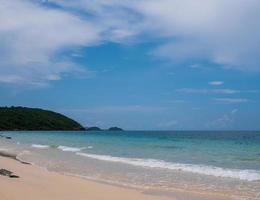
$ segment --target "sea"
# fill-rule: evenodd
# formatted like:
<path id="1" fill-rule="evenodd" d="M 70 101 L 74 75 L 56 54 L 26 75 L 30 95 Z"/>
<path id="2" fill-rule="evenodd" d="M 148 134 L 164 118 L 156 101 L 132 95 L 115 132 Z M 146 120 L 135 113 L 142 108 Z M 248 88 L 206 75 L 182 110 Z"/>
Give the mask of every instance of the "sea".
<path id="1" fill-rule="evenodd" d="M 260 131 L 113 131 L 19 131 L 16 132 L 0 132 L 1 135 L 13 137 L 10 139 L 0 138 L 0 151 L 7 151 L 16 152 L 19 159 L 23 160 L 47 169 L 48 170 L 111 184 L 127 187 L 131 187 L 144 190 L 164 192 L 168 194 L 178 191 L 188 191 L 196 193 L 212 193 L 222 195 L 224 199 L 239 199 L 260 200 Z"/>

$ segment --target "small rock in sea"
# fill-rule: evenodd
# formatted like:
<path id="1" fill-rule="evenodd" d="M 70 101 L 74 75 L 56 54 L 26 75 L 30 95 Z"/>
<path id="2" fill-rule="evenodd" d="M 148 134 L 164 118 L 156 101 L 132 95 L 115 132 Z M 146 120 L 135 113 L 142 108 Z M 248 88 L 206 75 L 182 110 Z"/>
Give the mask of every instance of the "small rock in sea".
<path id="1" fill-rule="evenodd" d="M 9 136 L 0 135 L 0 137 L 7 139 L 13 139 Z"/>

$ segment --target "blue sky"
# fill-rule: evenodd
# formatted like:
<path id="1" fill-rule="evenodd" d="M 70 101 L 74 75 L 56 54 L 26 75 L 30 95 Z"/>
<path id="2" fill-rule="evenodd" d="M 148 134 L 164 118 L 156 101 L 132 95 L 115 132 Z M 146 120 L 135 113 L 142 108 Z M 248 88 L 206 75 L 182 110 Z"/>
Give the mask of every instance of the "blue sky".
<path id="1" fill-rule="evenodd" d="M 172 130 L 208 129 L 221 130 L 260 130 L 260 124 L 260 45 L 260 12 L 259 14 L 260 2 L 255 0 L 232 0 L 228 1 L 220 0 L 195 1 L 189 0 L 136 1 L 120 0 L 93 1 L 87 0 L 41 0 L 9 1 L 5 0 L 0 4 L 0 95 L 0 105 L 4 106 L 17 105 L 50 109 L 63 113 L 74 118 L 87 126 L 98 126 L 105 128 L 116 125 L 128 129 L 141 129 L 152 130 L 157 129 Z"/>

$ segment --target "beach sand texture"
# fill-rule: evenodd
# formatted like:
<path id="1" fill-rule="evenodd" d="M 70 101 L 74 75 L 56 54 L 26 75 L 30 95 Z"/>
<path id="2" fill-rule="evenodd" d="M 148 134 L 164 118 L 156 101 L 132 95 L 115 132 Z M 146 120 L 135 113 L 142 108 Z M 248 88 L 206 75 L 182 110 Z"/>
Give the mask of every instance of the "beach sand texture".
<path id="1" fill-rule="evenodd" d="M 30 165 L 22 164 L 17 161 L 7 158 L 0 157 L 0 168 L 8 169 L 9 170 L 20 176 L 20 178 L 11 178 L 4 176 L 0 176 L 0 200 L 88 200 L 137 200 L 164 200 L 175 199 L 172 197 L 168 197 L 145 194 L 139 191 L 95 182 L 90 181 L 75 177 L 63 175 L 45 170 L 36 166 Z"/>
<path id="2" fill-rule="evenodd" d="M 0 168 L 9 170 L 20 177 L 18 178 L 10 178 L 7 176 L 0 176 L 0 200 L 231 200 L 230 197 L 211 194 L 206 195 L 192 193 L 189 191 L 175 191 L 177 192 L 168 194 L 155 191 L 143 191 L 96 182 L 77 177 L 65 175 L 54 172 L 50 172 L 35 165 L 23 164 L 17 160 L 4 157 L 0 157 Z"/>

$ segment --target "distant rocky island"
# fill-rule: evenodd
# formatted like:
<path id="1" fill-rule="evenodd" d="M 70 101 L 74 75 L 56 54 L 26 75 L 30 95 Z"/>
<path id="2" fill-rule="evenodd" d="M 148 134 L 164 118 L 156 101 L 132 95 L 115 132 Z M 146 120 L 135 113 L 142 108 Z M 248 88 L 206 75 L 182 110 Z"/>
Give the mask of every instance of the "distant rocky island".
<path id="1" fill-rule="evenodd" d="M 85 128 L 87 132 L 88 131 L 102 131 L 102 129 L 98 127 L 94 126 L 95 127 L 87 127 Z"/>
<path id="2" fill-rule="evenodd" d="M 76 131 L 85 130 L 85 128 L 77 122 L 59 113 L 47 110 L 37 108 L 17 107 L 0 107 L 0 131 L 11 131 L 34 130 L 74 130 Z"/>
<path id="3" fill-rule="evenodd" d="M 86 131 L 122 131 L 124 130 L 118 127 L 111 127 L 108 129 L 102 129 L 98 127 L 86 127 Z"/>
<path id="4" fill-rule="evenodd" d="M 98 127 L 84 127 L 76 121 L 66 116 L 59 113 L 48 110 L 38 108 L 18 107 L 11 106 L 13 107 L 0 107 L 0 131 L 35 131 L 39 130 L 50 131 L 56 131 L 60 130 L 69 131 L 84 131 L 82 130 L 91 131 L 123 131 L 123 129 L 116 127 L 112 127 L 108 129 L 102 129 Z"/>
<path id="5" fill-rule="evenodd" d="M 107 130 L 110 131 L 122 131 L 124 130 L 118 127 L 111 127 Z"/>

